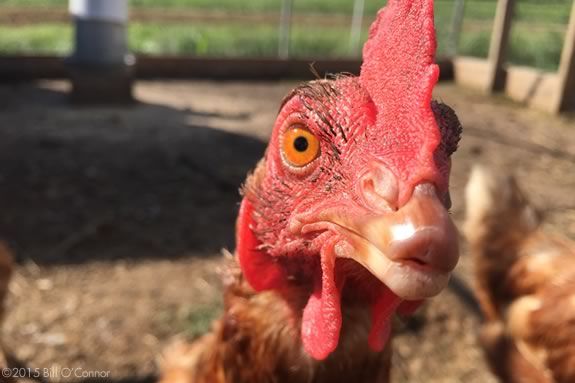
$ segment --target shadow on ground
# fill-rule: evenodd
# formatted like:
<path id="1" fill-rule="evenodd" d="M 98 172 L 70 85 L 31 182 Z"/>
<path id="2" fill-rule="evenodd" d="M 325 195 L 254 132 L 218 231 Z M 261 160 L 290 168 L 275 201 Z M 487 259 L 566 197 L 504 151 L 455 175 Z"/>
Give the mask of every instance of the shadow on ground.
<path id="1" fill-rule="evenodd" d="M 266 145 L 258 139 L 230 132 L 204 122 L 248 118 L 243 114 L 221 114 L 140 103 L 126 111 L 112 108 L 70 108 L 64 92 L 40 88 L 32 85 L 1 89 L 0 97 L 7 102 L 0 107 L 0 233 L 16 250 L 19 261 L 31 260 L 39 264 L 75 264 L 89 260 L 136 259 L 151 257 L 172 257 L 186 253 L 214 253 L 224 246 L 233 247 L 233 227 L 239 199 L 238 189 L 246 174 L 263 154 Z M 32 108 L 33 114 L 19 121 L 10 115 L 21 108 Z M 13 99 L 25 99 L 25 103 Z"/>

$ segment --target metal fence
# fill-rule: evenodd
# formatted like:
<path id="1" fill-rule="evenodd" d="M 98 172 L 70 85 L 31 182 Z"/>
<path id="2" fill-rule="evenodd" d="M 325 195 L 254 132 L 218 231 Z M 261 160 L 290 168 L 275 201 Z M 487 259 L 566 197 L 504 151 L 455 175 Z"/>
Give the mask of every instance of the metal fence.
<path id="1" fill-rule="evenodd" d="M 347 58 L 359 57 L 362 44 L 377 10 L 385 1 L 379 0 L 252 0 L 240 2 L 229 0 L 210 1 L 206 0 L 166 0 L 160 3 L 147 0 L 131 0 L 129 44 L 133 52 L 150 55 L 186 55 L 218 57 Z M 21 54 L 54 54 L 64 56 L 70 52 L 72 44 L 72 31 L 65 0 L 0 0 L 0 53 Z M 571 0 L 533 1 L 518 1 L 516 24 L 512 35 L 510 60 L 514 62 L 553 70 L 557 67 Z M 482 0 L 436 0 L 436 23 L 439 46 L 439 56 L 452 56 L 458 53 L 481 57 L 487 54 L 496 1 Z"/>

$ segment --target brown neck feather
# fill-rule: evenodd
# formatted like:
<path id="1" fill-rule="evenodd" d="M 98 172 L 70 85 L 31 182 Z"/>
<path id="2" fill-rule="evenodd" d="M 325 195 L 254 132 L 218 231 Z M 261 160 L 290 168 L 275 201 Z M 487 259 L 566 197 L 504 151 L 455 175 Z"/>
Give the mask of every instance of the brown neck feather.
<path id="1" fill-rule="evenodd" d="M 315 383 L 332 382 L 388 382 L 391 359 L 391 346 L 378 353 L 369 350 L 367 339 L 371 321 L 367 306 L 343 300 L 343 326 L 338 349 L 324 361 L 317 361 L 308 356 L 303 349 L 300 337 L 301 314 L 309 293 L 303 286 L 282 294 L 289 298 L 289 302 L 275 292 L 255 292 L 244 280 L 238 268 L 234 265 L 228 272 L 224 302 L 224 315 L 215 325 L 212 332 L 195 342 L 188 352 L 188 370 L 192 374 L 190 382 L 200 383 L 207 382 L 267 382 L 288 383 L 311 382 Z M 162 383 L 176 383 L 165 378 Z"/>

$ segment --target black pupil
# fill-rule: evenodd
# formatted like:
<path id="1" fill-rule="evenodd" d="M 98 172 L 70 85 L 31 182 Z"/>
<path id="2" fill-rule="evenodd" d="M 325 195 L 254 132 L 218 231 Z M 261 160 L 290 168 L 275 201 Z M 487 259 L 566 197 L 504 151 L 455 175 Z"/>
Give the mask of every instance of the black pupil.
<path id="1" fill-rule="evenodd" d="M 303 137 L 304 136 L 300 136 L 296 138 L 294 142 L 294 148 L 299 152 L 305 152 L 308 148 L 308 142 L 307 138 Z"/>

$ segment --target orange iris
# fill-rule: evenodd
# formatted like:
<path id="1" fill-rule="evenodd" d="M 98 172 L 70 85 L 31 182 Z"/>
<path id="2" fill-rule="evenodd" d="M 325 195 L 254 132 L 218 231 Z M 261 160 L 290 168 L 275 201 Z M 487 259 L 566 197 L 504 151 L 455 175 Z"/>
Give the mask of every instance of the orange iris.
<path id="1" fill-rule="evenodd" d="M 310 163 L 319 155 L 320 149 L 319 141 L 311 132 L 300 125 L 294 125 L 285 131 L 282 142 L 283 153 L 286 160 L 292 165 L 296 167 L 302 167 Z"/>

